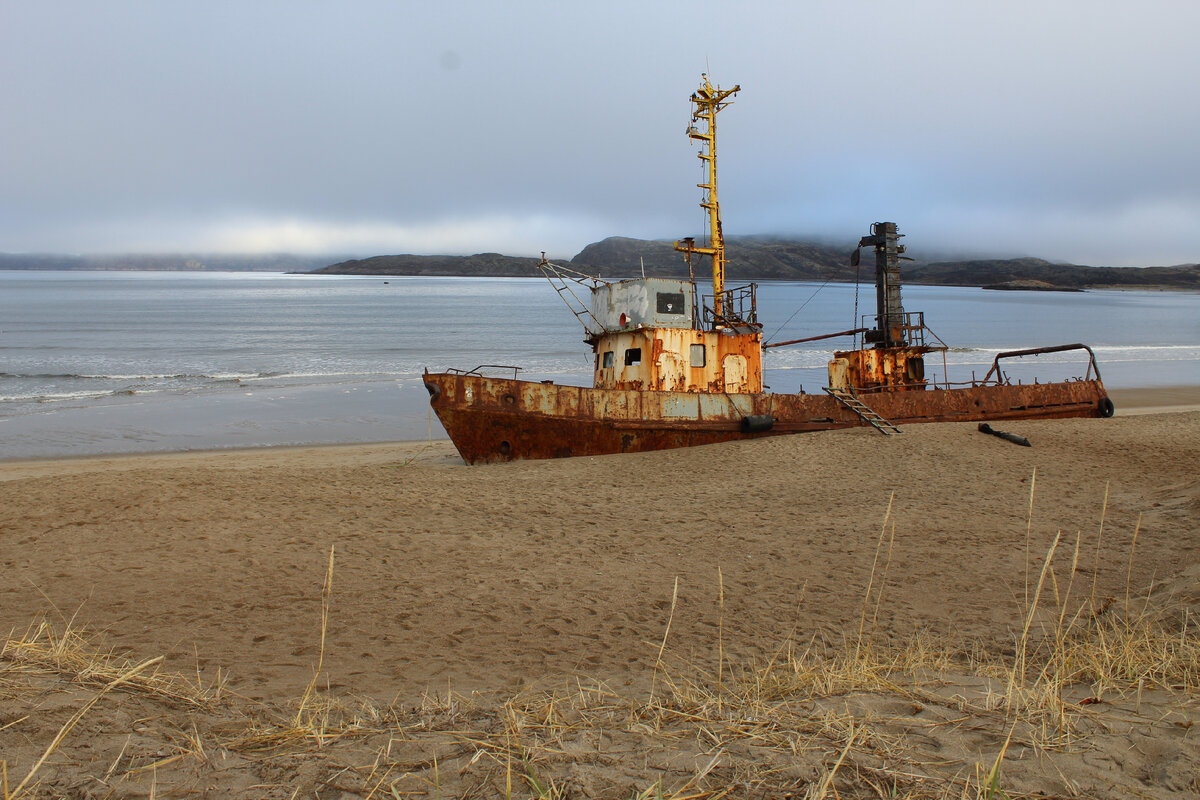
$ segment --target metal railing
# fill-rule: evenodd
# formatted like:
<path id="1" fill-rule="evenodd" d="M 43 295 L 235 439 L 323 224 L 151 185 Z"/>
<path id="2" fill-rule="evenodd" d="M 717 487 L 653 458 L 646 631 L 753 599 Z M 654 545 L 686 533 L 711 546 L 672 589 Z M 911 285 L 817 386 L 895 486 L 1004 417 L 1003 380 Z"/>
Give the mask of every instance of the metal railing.
<path id="1" fill-rule="evenodd" d="M 721 293 L 722 314 L 715 314 L 714 295 L 703 295 L 703 322 L 705 326 L 721 326 L 733 328 L 747 328 L 762 329 L 757 319 L 756 293 L 757 284 L 752 283 L 728 289 Z"/>
<path id="2" fill-rule="evenodd" d="M 1081 343 L 1068 344 L 997 353 L 989 370 L 981 383 L 986 384 L 994 373 L 996 384 L 1002 384 L 1008 382 L 1000 363 L 1001 359 L 1015 358 L 1081 349 L 1087 351 L 1089 359 L 1085 376 L 1079 379 L 1084 381 L 1091 380 L 1094 372 L 1095 380 L 1101 380 L 1100 373 L 1094 353 L 1089 346 Z"/>
<path id="3" fill-rule="evenodd" d="M 513 379 L 517 380 L 517 374 L 524 369 L 517 366 L 507 365 L 487 364 L 483 364 L 469 370 L 450 368 L 445 371 L 450 374 L 467 375 L 475 375 L 481 377 L 487 377 L 480 371 L 486 369 L 495 370 L 513 370 Z"/>
<path id="4" fill-rule="evenodd" d="M 924 324 L 924 312 L 906 312 L 902 314 L 880 315 L 862 315 L 861 329 L 882 331 L 887 327 L 900 330 L 903 339 L 911 346 L 917 347 L 946 348 L 946 344 Z M 930 337 L 937 344 L 927 344 L 926 336 Z"/>
<path id="5" fill-rule="evenodd" d="M 971 380 L 957 381 L 949 381 L 948 370 L 943 363 L 944 380 L 931 377 L 921 382 L 871 387 L 854 387 L 854 391 L 863 394 L 879 393 L 907 389 L 949 389 L 957 387 L 976 387 L 990 385 L 1011 385 L 1011 380 L 1006 376 L 1000 363 L 1002 359 L 1015 358 L 1075 350 L 1085 350 L 1088 354 L 1087 368 L 1084 375 L 1067 378 L 1065 382 L 1083 382 L 1101 379 L 1100 373 L 1094 353 L 1089 346 L 1080 343 L 1002 352 L 995 355 L 990 369 L 982 380 L 975 378 L 973 372 Z"/>

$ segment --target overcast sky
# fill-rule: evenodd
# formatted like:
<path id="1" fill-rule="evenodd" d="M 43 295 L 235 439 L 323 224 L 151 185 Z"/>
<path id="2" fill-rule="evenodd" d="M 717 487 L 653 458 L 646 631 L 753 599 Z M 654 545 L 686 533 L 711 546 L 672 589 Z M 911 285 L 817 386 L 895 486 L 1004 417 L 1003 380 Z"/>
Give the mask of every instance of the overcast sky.
<path id="1" fill-rule="evenodd" d="M 1150 265 L 1200 262 L 1200 1 L 980 2 L 568 2 L 260 2 L 77 2 L 0 0 L 0 252 L 278 251 L 341 254 L 498 252 L 566 257 L 608 235 L 674 239 L 700 230 L 700 162 L 685 135 L 692 93 L 706 68 L 717 85 L 743 88 L 720 119 L 721 194 L 725 234 L 803 234 L 852 243 L 877 219 L 897 221 L 914 256 L 925 250 L 1031 255 L 1091 265 Z"/>

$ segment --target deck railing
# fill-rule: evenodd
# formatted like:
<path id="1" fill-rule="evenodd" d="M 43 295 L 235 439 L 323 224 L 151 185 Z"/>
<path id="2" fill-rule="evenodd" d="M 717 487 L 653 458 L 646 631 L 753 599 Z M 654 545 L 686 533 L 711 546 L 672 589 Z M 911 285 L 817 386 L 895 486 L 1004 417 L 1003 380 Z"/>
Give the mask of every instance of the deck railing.
<path id="1" fill-rule="evenodd" d="M 704 295 L 703 300 L 703 322 L 705 326 L 762 329 L 757 319 L 756 295 L 757 284 L 751 283 L 746 285 L 728 289 L 721 293 L 722 314 L 718 315 L 714 312 L 713 295 Z"/>

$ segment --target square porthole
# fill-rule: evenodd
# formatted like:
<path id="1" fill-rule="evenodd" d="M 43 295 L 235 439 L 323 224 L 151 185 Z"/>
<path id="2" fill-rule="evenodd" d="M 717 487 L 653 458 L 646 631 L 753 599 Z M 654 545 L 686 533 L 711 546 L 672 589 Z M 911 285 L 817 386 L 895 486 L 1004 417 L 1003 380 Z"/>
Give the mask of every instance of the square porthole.
<path id="1" fill-rule="evenodd" d="M 701 344 L 692 344 L 690 347 L 690 363 L 693 368 L 702 367 L 706 366 L 706 352 L 705 345 Z"/>
<path id="2" fill-rule="evenodd" d="M 614 367 L 614 351 L 605 351 L 602 356 L 602 368 L 606 369 Z"/>
<path id="3" fill-rule="evenodd" d="M 625 351 L 624 362 L 626 366 L 640 365 L 641 361 L 641 348 L 630 348 Z"/>
<path id="4" fill-rule="evenodd" d="M 684 293 L 679 293 L 657 292 L 656 305 L 658 314 L 683 315 L 685 312 Z"/>

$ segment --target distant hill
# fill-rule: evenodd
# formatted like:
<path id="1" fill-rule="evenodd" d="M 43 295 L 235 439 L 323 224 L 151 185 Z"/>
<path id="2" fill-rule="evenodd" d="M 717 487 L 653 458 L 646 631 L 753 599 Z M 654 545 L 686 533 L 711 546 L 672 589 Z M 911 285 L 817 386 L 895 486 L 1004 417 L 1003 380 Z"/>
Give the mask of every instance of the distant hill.
<path id="1" fill-rule="evenodd" d="M 1036 258 L 1005 260 L 985 260 L 915 264 L 908 272 L 908 281 L 915 283 L 950 285 L 1000 285 L 1024 282 L 1035 282 L 1058 288 L 1076 289 L 1095 288 L 1162 288 L 1200 290 L 1200 265 L 1188 265 L 1169 267 L 1095 267 L 1052 263 Z"/>
<path id="2" fill-rule="evenodd" d="M 848 266 L 848 253 L 826 246 L 794 241 L 743 237 L 727 241 L 727 254 L 731 273 L 738 279 L 777 280 L 854 280 L 854 269 Z M 494 252 L 468 256 L 389 255 L 338 263 L 315 271 L 322 274 L 421 275 L 516 277 L 540 277 L 536 267 L 537 259 L 506 256 Z M 688 277 L 688 266 L 670 241 L 612 237 L 588 246 L 571 259 L 550 259 L 558 263 L 567 263 L 580 271 L 610 279 L 620 279 L 645 274 L 663 277 Z M 706 262 L 698 262 L 697 268 L 701 273 L 707 269 Z"/>
<path id="3" fill-rule="evenodd" d="M 283 254 L 158 254 L 104 255 L 0 254 L 0 269 L 91 270 L 279 271 L 324 274 L 511 277 L 539 277 L 535 258 L 486 253 L 464 256 L 440 255 L 387 255 L 329 263 L 330 257 Z M 1053 290 L 1099 288 L 1161 288 L 1200 291 L 1200 264 L 1165 267 L 1097 267 L 1049 262 L 1038 258 L 905 262 L 902 271 L 906 283 Z M 848 264 L 853 242 L 844 245 L 769 237 L 732 237 L 727 240 L 728 273 L 729 281 L 776 280 L 846 282 L 871 279 L 874 257 L 866 252 L 860 271 Z M 589 245 L 571 259 L 551 259 L 606 279 L 620 279 L 645 274 L 666 277 L 688 277 L 688 266 L 669 241 L 611 237 Z M 703 259 L 695 266 L 701 278 L 709 268 Z"/>
<path id="4" fill-rule="evenodd" d="M 315 270 L 315 274 L 343 274 L 409 276 L 464 276 L 487 277 L 541 277 L 536 267 L 539 259 L 507 256 L 496 253 L 483 253 L 469 256 L 427 255 L 391 255 L 344 261 Z"/>
<path id="5" fill-rule="evenodd" d="M 729 274 L 733 279 L 776 280 L 854 280 L 854 268 L 849 266 L 849 250 L 823 245 L 791 240 L 757 237 L 732 237 L 725 240 Z M 626 277 L 640 274 L 643 258 L 647 275 L 687 277 L 688 268 L 681 254 L 674 251 L 672 241 L 662 240 L 650 241 L 617 237 L 612 237 L 586 247 L 570 261 L 583 271 L 599 271 L 604 277 Z M 708 268 L 706 260 L 698 260 L 697 267 L 702 273 Z"/>
<path id="6" fill-rule="evenodd" d="M 101 255 L 23 254 L 0 253 L 0 270 L 87 270 L 174 271 L 249 271 L 308 272 L 328 264 L 330 256 L 306 256 L 287 254 L 147 254 Z"/>
<path id="7" fill-rule="evenodd" d="M 1200 291 L 1200 264 L 1169 267 L 1096 267 L 1055 263 L 1033 258 L 904 263 L 903 274 L 907 283 L 1012 288 L 1067 289 L 1100 288 L 1164 288 Z M 854 281 L 857 271 L 861 279 L 872 280 L 873 255 L 866 253 L 860 271 L 848 264 L 852 245 L 843 246 L 767 237 L 732 237 L 727 240 L 728 276 L 734 282 L 745 280 Z M 316 271 L 325 274 L 422 275 L 514 277 L 537 277 L 536 259 L 486 253 L 469 256 L 392 255 L 337 263 Z M 645 274 L 666 277 L 688 277 L 688 266 L 670 241 L 613 237 L 588 245 L 568 262 L 552 260 L 607 279 L 620 279 Z M 702 261 L 696 267 L 702 276 L 708 265 Z"/>

